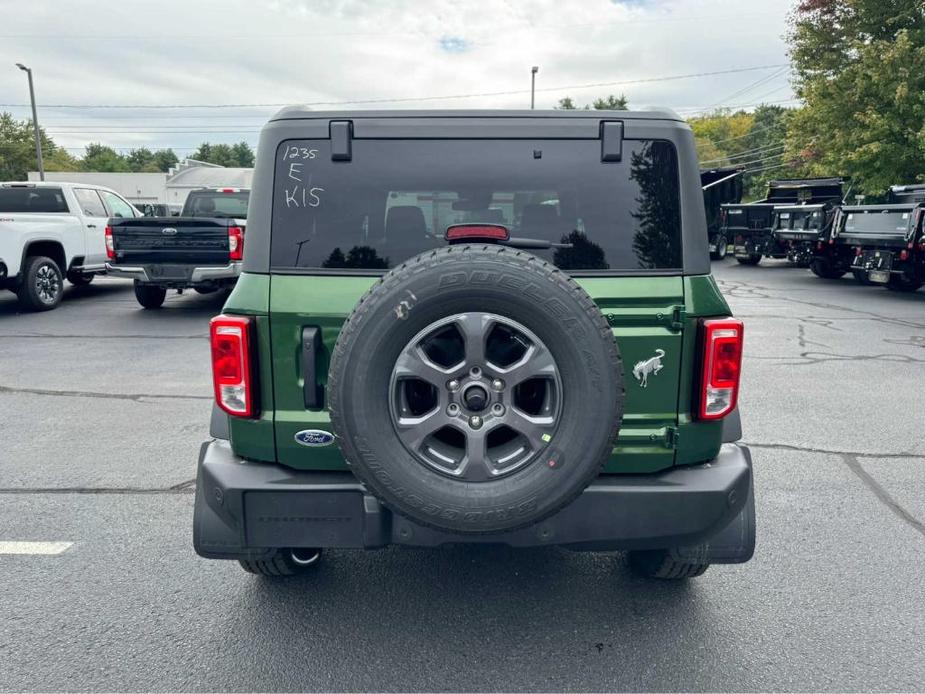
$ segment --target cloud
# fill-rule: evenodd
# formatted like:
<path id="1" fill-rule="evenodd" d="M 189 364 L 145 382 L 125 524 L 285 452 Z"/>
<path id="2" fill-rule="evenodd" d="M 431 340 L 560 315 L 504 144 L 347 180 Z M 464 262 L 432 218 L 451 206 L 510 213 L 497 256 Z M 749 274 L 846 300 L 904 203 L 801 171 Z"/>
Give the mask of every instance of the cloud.
<path id="1" fill-rule="evenodd" d="M 767 73 L 759 72 L 615 86 L 607 83 L 786 62 L 786 48 L 782 40 L 790 0 L 755 0 L 745 5 L 734 0 L 618 2 L 593 0 L 564 4 L 559 0 L 478 1 L 434 0 L 424 3 L 411 0 L 226 0 L 220 4 L 165 0 L 156 2 L 100 3 L 93 0 L 70 0 L 66 13 L 55 0 L 30 0 L 5 17 L 0 36 L 10 66 L 0 66 L 0 101 L 23 104 L 29 102 L 25 76 L 12 65 L 19 60 L 34 69 L 40 121 L 58 143 L 75 148 L 94 140 L 115 146 L 171 146 L 191 150 L 203 141 L 256 143 L 258 131 L 277 106 L 163 109 L 53 108 L 52 104 L 165 105 L 266 104 L 421 99 L 437 96 L 511 92 L 503 95 L 346 105 L 342 108 L 524 108 L 529 105 L 530 67 L 537 64 L 537 108 L 550 108 L 566 94 L 582 105 L 610 93 L 626 93 L 632 108 L 652 104 L 681 108 L 717 104 Z M 767 101 L 791 98 L 786 73 L 735 100 L 742 104 L 771 91 Z M 10 108 L 18 118 L 29 118 L 29 107 Z"/>

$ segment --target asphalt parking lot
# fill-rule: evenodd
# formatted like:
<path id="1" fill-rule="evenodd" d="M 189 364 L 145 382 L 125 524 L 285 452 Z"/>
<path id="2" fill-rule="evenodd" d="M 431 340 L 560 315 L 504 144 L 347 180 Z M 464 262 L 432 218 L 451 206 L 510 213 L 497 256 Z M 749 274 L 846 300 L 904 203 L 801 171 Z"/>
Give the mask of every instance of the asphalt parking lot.
<path id="1" fill-rule="evenodd" d="M 713 567 L 702 578 L 680 584 L 649 583 L 631 576 L 622 554 L 474 547 L 329 552 L 310 576 L 275 583 L 244 573 L 235 563 L 200 560 L 191 547 L 192 488 L 198 444 L 207 437 L 211 388 L 206 335 L 208 318 L 220 311 L 223 296 L 172 295 L 161 312 L 140 311 L 128 283 L 105 279 L 85 288 L 71 288 L 58 311 L 20 315 L 12 294 L 0 292 L 0 541 L 70 542 L 60 555 L 0 555 L 0 690 L 106 690 L 921 690 L 925 679 L 925 290 L 907 296 L 855 284 L 853 278 L 827 282 L 779 261 L 744 268 L 729 260 L 713 267 L 735 313 L 746 321 L 746 355 L 741 402 L 745 439 L 754 449 L 759 535 L 756 557 L 746 565 Z"/>

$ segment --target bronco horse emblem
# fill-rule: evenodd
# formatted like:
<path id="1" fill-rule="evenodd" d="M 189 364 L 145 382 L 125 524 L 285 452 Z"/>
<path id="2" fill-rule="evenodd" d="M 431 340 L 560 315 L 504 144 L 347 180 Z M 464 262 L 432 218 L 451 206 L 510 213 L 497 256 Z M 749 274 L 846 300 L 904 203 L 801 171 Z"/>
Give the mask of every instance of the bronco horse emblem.
<path id="1" fill-rule="evenodd" d="M 661 349 L 655 349 L 656 356 L 637 362 L 634 366 L 632 371 L 633 375 L 640 384 L 641 387 L 646 388 L 649 375 L 657 375 L 663 367 L 661 359 L 666 355 L 665 351 Z"/>

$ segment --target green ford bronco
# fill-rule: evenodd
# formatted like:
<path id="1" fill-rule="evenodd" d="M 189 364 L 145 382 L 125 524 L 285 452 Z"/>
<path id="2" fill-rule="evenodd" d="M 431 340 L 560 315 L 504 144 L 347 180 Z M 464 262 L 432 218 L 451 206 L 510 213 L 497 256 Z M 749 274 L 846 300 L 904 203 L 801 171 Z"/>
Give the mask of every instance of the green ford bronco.
<path id="1" fill-rule="evenodd" d="M 671 112 L 407 111 L 314 112 L 295 107 L 282 110 L 262 130 L 249 210 L 243 274 L 210 331 L 216 402 L 209 441 L 200 449 L 194 519 L 194 547 L 201 557 L 238 560 L 245 570 L 269 576 L 305 572 L 324 549 L 483 543 L 630 551 L 630 566 L 647 577 L 684 578 L 701 575 L 711 563 L 738 563 L 751 559 L 755 541 L 751 459 L 741 437 L 737 404 L 743 332 L 711 278 L 703 199 L 692 132 Z"/>

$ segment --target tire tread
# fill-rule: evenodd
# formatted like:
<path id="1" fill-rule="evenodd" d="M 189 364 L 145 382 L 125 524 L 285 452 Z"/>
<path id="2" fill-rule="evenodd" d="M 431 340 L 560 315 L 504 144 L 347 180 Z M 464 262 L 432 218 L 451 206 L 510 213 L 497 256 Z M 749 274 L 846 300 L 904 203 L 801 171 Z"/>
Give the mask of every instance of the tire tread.
<path id="1" fill-rule="evenodd" d="M 352 338 L 362 317 L 370 310 L 371 298 L 383 287 L 402 282 L 406 276 L 422 269 L 439 266 L 451 260 L 464 266 L 473 253 L 495 252 L 499 256 L 508 256 L 507 261 L 540 274 L 574 296 L 610 347 L 611 366 L 622 375 L 622 362 L 611 327 L 590 295 L 572 278 L 550 263 L 532 254 L 498 245 L 478 245 L 468 244 L 449 246 L 420 254 L 404 262 L 381 277 L 359 300 L 341 328 L 331 359 L 332 365 L 346 357 L 350 347 L 355 344 Z M 330 395 L 328 408 L 331 421 L 335 431 L 344 431 L 344 423 L 337 398 L 339 387 L 336 369 L 330 368 L 328 386 Z M 602 463 L 596 467 L 590 467 L 582 485 L 578 486 L 575 493 L 563 499 L 547 516 L 552 515 L 578 498 L 590 482 L 600 474 L 608 460 L 602 455 Z M 617 438 L 622 420 L 625 397 L 625 387 L 621 377 L 617 410 L 604 446 L 612 448 Z M 418 517 L 413 517 L 380 497 L 384 504 L 392 511 L 420 525 L 445 531 L 445 528 Z M 355 475 L 367 488 L 375 489 L 361 468 L 354 465 L 345 454 L 345 461 Z M 492 530 L 465 530 L 465 535 L 488 535 L 498 531 Z M 505 529 L 511 531 L 535 524 L 537 520 L 531 520 L 520 525 Z"/>

